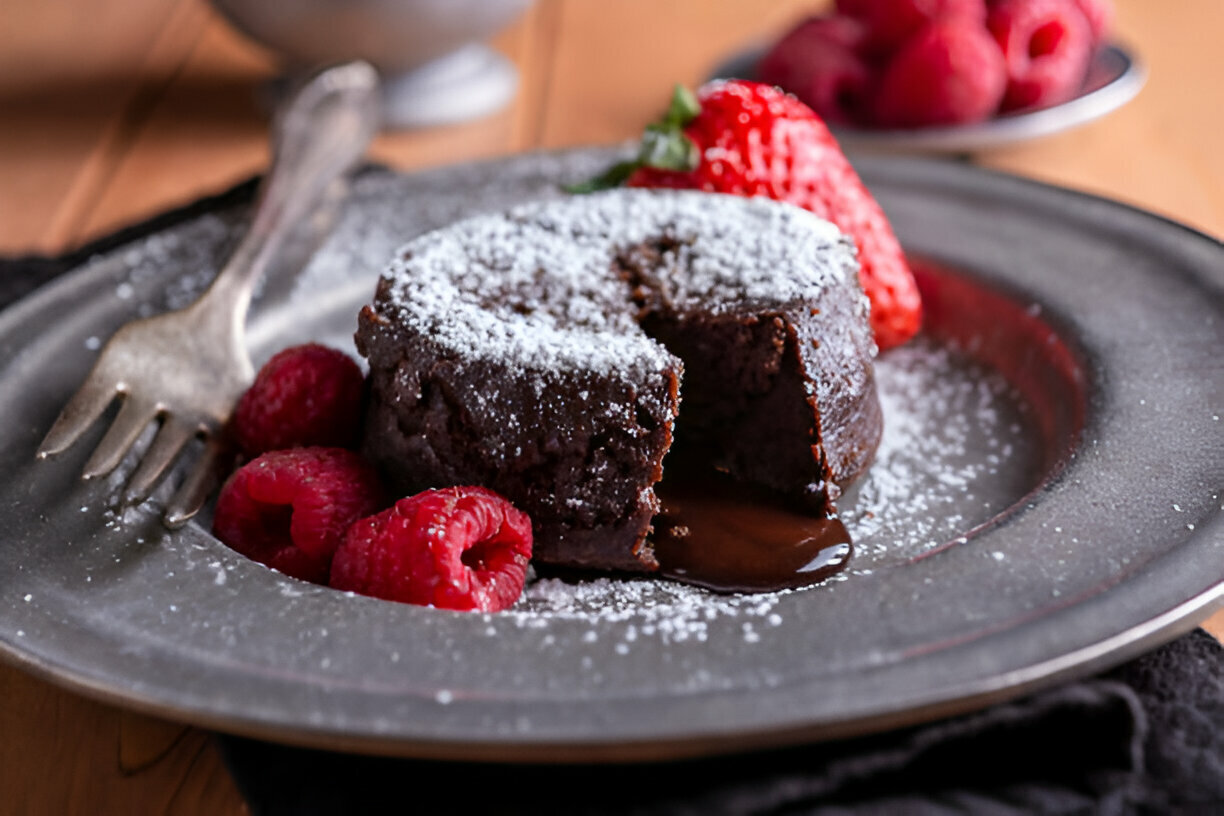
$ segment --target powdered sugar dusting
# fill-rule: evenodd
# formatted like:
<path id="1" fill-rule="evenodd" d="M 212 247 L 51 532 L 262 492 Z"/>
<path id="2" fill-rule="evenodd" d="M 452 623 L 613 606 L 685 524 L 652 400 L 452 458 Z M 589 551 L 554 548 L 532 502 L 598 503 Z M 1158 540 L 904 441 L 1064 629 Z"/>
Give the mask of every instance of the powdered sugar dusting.
<path id="1" fill-rule="evenodd" d="M 885 418 L 884 434 L 873 466 L 853 495 L 853 504 L 846 505 L 842 515 L 856 543 L 856 556 L 851 569 L 896 563 L 957 538 L 1002 511 L 1034 486 L 1037 464 L 1024 402 L 1000 374 L 974 362 L 960 353 L 922 338 L 906 346 L 894 350 L 877 364 L 880 396 Z"/>
<path id="2" fill-rule="evenodd" d="M 611 270 L 616 250 L 665 236 L 678 245 L 658 273 L 671 303 L 679 310 L 698 306 L 715 311 L 749 302 L 779 304 L 813 300 L 830 284 L 847 280 L 856 269 L 851 246 L 832 225 L 800 209 L 767 201 L 669 191 L 618 190 L 581 199 L 533 204 L 503 214 L 479 216 L 426 235 L 406 246 L 384 277 L 386 288 L 375 304 L 389 319 L 415 335 L 424 336 L 463 359 L 498 360 L 538 371 L 580 367 L 591 372 L 658 372 L 675 365 L 672 355 L 638 329 L 627 287 Z M 778 269 L 794 270 L 780 277 Z"/>

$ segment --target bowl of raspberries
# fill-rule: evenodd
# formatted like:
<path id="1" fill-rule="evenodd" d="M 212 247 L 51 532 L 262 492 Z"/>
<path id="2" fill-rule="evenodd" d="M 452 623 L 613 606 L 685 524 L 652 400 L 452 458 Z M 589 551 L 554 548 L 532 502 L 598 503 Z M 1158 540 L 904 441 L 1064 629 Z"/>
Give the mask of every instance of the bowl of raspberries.
<path id="1" fill-rule="evenodd" d="M 239 553 L 291 577 L 381 599 L 460 611 L 496 612 L 511 607 L 522 594 L 532 550 L 531 520 L 500 495 L 480 487 L 448 487 L 402 497 L 390 495 L 376 470 L 357 452 L 364 410 L 365 378 L 356 362 L 345 353 L 316 343 L 285 348 L 265 363 L 236 406 L 228 429 L 241 463 L 222 486 L 214 509 L 212 529 L 217 538 Z"/>
<path id="2" fill-rule="evenodd" d="M 1142 66 L 1133 56 L 1109 41 L 1114 12 L 1111 0 L 835 0 L 831 10 L 802 20 L 765 50 L 742 56 L 720 68 L 718 74 L 744 76 L 781 87 L 806 103 L 831 125 L 845 145 L 963 152 L 1046 135 L 1088 122 L 1123 105 L 1138 93 L 1146 77 Z"/>

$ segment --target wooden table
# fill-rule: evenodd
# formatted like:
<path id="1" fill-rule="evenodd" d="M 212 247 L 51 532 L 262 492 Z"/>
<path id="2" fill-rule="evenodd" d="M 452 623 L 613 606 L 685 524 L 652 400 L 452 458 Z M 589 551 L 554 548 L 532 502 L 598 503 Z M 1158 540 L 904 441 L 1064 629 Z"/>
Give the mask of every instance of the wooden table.
<path id="1" fill-rule="evenodd" d="M 0 254 L 58 252 L 203 194 L 218 191 L 261 170 L 267 161 L 265 118 L 254 101 L 257 84 L 275 72 L 271 56 L 235 36 L 201 0 L 99 0 L 87 4 L 8 0 L 0 8 Z M 522 90 L 508 110 L 477 123 L 380 137 L 372 155 L 400 167 L 415 168 L 538 148 L 610 142 L 633 136 L 659 109 L 674 81 L 695 83 L 722 57 L 756 40 L 765 40 L 820 3 L 807 0 L 539 0 L 523 19 L 494 41 L 522 69 Z M 1118 0 L 1117 38 L 1140 54 L 1151 70 L 1150 82 L 1137 100 L 1103 120 L 1070 133 L 978 156 L 980 164 L 1116 198 L 1183 221 L 1210 234 L 1224 236 L 1224 96 L 1217 85 L 1224 72 L 1224 52 L 1213 33 L 1224 31 L 1224 5 L 1217 0 L 1181 0 L 1176 4 Z M 237 814 L 246 810 L 207 733 L 85 700 L 9 668 L 0 666 L 0 811 L 32 814 L 113 813 Z M 1206 624 L 1218 636 L 1224 633 L 1224 612 Z"/>

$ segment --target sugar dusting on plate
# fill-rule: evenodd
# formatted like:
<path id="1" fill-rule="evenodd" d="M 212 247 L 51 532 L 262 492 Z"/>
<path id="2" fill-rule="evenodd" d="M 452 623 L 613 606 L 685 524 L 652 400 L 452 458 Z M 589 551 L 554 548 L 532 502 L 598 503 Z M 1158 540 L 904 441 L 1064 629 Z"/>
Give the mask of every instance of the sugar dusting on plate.
<path id="1" fill-rule="evenodd" d="M 669 581 L 646 578 L 605 578 L 572 582 L 553 577 L 530 582 L 520 603 L 508 613 L 527 626 L 533 620 L 568 619 L 595 622 L 635 621 L 640 633 L 671 639 L 702 639 L 706 621 L 725 615 L 764 619 L 766 626 L 779 624 L 777 601 L 795 592 L 823 592 L 889 566 L 904 564 L 917 555 L 955 539 L 1005 509 L 1005 503 L 1020 495 L 1033 470 L 1024 439 L 1030 431 L 1020 397 L 1001 375 L 971 361 L 967 356 L 927 339 L 921 338 L 882 357 L 877 364 L 877 377 L 885 418 L 885 433 L 874 464 L 842 506 L 841 514 L 855 542 L 856 551 L 848 570 L 810 588 L 758 594 L 722 595 Z M 980 510 L 975 516 L 965 512 L 966 500 Z"/>

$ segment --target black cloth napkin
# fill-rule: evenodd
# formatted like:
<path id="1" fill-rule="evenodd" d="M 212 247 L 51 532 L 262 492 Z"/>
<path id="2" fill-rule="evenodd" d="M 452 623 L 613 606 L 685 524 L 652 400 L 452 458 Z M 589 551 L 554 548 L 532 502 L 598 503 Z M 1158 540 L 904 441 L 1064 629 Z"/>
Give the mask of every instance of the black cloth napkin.
<path id="1" fill-rule="evenodd" d="M 872 816 L 886 814 L 1017 816 L 1021 814 L 1224 814 L 1224 648 L 1208 633 L 1197 631 L 1108 673 L 968 715 L 881 735 L 791 749 L 669 763 L 559 766 L 438 762 L 355 756 L 283 746 L 229 736 L 219 737 L 225 760 L 255 816 L 372 813 L 390 805 L 397 812 L 456 814 L 553 814 L 673 816 L 764 815 Z"/>
<path id="2" fill-rule="evenodd" d="M 653 816 L 749 814 L 838 816 L 984 814 L 1224 814 L 1224 647 L 1201 629 L 1106 674 L 964 716 L 881 735 L 791 749 L 667 763 L 591 766 L 468 764 L 374 758 L 294 748 L 223 735 L 218 740 L 232 774 L 256 816 L 365 813 L 392 807 L 396 812 L 527 814 L 642 814 Z M 0 309 L 90 257 L 205 211 L 250 200 L 255 185 L 251 182 L 105 238 L 63 256 L 0 259 Z"/>
<path id="3" fill-rule="evenodd" d="M 86 262 L 93 257 L 201 214 L 252 201 L 258 179 L 251 179 L 217 195 L 204 198 L 183 207 L 169 211 L 91 242 L 86 245 L 55 257 L 33 255 L 11 258 L 0 257 L 0 309 L 8 306 L 54 278 Z"/>

